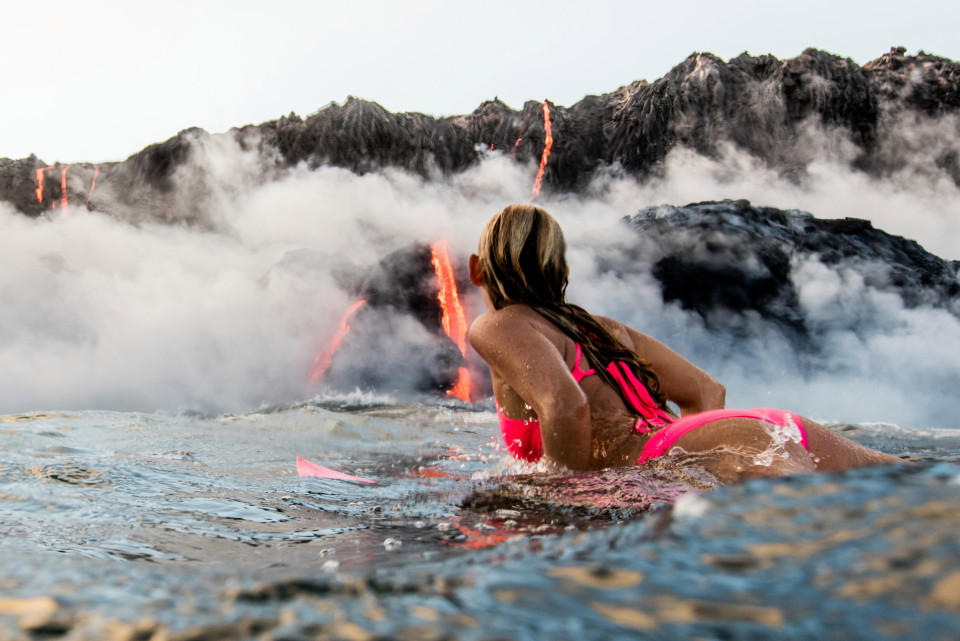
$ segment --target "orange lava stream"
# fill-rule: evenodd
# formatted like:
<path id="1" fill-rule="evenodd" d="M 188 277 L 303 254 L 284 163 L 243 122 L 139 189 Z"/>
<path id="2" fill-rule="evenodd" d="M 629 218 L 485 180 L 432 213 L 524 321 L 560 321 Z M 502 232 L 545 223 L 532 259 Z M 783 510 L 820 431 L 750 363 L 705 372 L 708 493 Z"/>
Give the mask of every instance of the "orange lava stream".
<path id="1" fill-rule="evenodd" d="M 458 379 L 454 387 L 447 391 L 447 395 L 452 396 L 458 399 L 469 403 L 471 399 L 471 381 L 469 371 L 463 366 L 458 369 Z"/>
<path id="2" fill-rule="evenodd" d="M 368 301 L 361 299 L 351 306 L 341 319 L 338 328 L 326 350 L 317 355 L 314 362 L 314 369 L 310 377 L 311 382 L 315 382 L 320 379 L 329 367 L 336 352 L 344 339 L 350 331 L 349 320 L 356 311 Z"/>
<path id="3" fill-rule="evenodd" d="M 94 175 L 93 175 L 89 192 L 86 200 L 86 204 L 89 205 L 91 199 L 95 189 L 96 185 L 96 181 L 100 171 L 99 167 L 95 167 Z"/>
<path id="4" fill-rule="evenodd" d="M 511 158 L 515 158 L 517 150 L 519 147 L 522 140 L 522 137 L 518 137 L 515 142 L 512 150 L 511 151 Z"/>
<path id="5" fill-rule="evenodd" d="M 50 165 L 48 166 L 35 169 L 35 173 L 37 185 L 35 192 L 37 202 L 43 203 L 44 193 L 45 174 L 47 170 L 54 169 L 56 165 Z"/>
<path id="6" fill-rule="evenodd" d="M 466 356 L 467 352 L 466 342 L 467 324 L 464 310 L 459 300 L 459 296 L 445 241 L 440 240 L 431 246 L 431 262 L 434 268 L 440 288 L 438 296 L 442 311 L 442 325 L 445 332 L 457 346 L 462 355 Z M 448 394 L 466 402 L 470 401 L 471 384 L 468 369 L 461 367 L 458 372 L 458 381 Z"/>
<path id="7" fill-rule="evenodd" d="M 552 129 L 550 117 L 550 109 L 547 100 L 543 101 L 543 110 L 545 133 L 545 143 L 537 175 L 531 193 L 529 201 L 532 201 L 541 191 L 543 175 L 549 158 L 553 142 Z"/>
<path id="8" fill-rule="evenodd" d="M 65 209 L 68 204 L 66 178 L 70 165 L 67 165 L 62 168 L 61 173 L 61 208 Z"/>
<path id="9" fill-rule="evenodd" d="M 42 203 L 43 198 L 44 174 L 45 171 L 44 168 L 37 168 L 35 171 L 37 186 L 35 192 L 37 201 Z"/>
<path id="10" fill-rule="evenodd" d="M 51 209 L 55 210 L 59 208 L 64 209 L 68 206 L 67 177 L 67 173 L 72 165 L 66 165 L 61 167 L 60 187 L 61 187 L 61 196 L 60 201 L 51 201 Z M 44 199 L 44 188 L 46 171 L 57 168 L 56 164 L 45 167 L 37 168 L 35 170 L 36 183 L 35 196 L 38 203 L 42 203 Z M 100 171 L 99 167 L 95 167 L 90 189 L 87 196 L 86 204 L 89 204 L 91 198 L 96 185 L 96 181 Z"/>

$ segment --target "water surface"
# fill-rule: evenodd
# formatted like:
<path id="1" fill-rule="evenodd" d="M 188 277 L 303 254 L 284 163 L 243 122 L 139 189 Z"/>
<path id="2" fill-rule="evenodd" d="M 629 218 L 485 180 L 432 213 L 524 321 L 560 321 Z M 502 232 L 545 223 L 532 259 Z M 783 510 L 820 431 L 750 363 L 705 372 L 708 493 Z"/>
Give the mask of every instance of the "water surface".
<path id="1" fill-rule="evenodd" d="M 903 429 L 886 423 L 832 426 L 858 441 L 912 459 L 915 464 L 720 486 L 707 475 L 668 459 L 651 466 L 574 475 L 514 462 L 496 445 L 496 417 L 491 408 L 429 399 L 399 403 L 385 397 L 351 395 L 238 415 L 162 414 L 93 411 L 32 413 L 0 417 L 0 520 L 5 536 L 0 565 L 0 636 L 7 638 L 258 638 L 538 638 L 565 639 L 654 638 L 954 638 L 960 619 L 960 431 L 945 429 Z M 377 481 L 371 484 L 297 477 L 296 456 Z"/>

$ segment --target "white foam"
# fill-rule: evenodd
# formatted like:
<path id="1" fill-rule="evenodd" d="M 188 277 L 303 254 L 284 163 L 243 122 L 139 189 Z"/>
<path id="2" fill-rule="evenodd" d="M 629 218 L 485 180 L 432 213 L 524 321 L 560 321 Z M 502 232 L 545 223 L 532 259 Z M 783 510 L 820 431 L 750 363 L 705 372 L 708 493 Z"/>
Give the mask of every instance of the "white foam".
<path id="1" fill-rule="evenodd" d="M 712 506 L 711 502 L 702 495 L 696 492 L 691 491 L 677 499 L 673 505 L 673 515 L 678 518 L 683 519 L 694 519 L 703 517 L 709 510 Z"/>

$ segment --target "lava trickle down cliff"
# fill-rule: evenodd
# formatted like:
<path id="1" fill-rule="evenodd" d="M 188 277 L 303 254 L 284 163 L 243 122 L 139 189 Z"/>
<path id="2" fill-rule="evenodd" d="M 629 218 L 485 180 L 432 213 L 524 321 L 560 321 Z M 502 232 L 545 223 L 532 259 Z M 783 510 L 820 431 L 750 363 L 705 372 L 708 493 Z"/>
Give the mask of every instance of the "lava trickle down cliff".
<path id="1" fill-rule="evenodd" d="M 67 183 L 67 175 L 71 165 L 55 165 L 39 167 L 35 170 L 36 182 L 35 194 L 37 203 L 43 205 L 47 199 L 50 203 L 50 209 L 54 211 L 58 209 L 65 210 L 69 204 L 69 199 Z M 60 169 L 59 192 L 59 197 L 54 196 L 45 190 L 46 176 L 49 171 Z M 96 182 L 100 170 L 95 165 L 84 203 L 86 207 L 90 207 L 90 202 L 96 187 Z"/>

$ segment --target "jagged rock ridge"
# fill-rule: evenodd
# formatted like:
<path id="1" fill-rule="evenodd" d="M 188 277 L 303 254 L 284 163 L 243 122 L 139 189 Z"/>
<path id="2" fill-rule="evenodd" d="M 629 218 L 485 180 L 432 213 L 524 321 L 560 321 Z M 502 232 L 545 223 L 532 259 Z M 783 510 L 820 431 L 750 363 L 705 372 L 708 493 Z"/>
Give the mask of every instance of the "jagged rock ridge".
<path id="1" fill-rule="evenodd" d="M 960 107 L 960 63 L 922 53 L 909 57 L 901 47 L 861 67 L 850 60 L 812 48 L 789 60 L 743 54 L 726 62 L 708 53 L 694 53 L 656 82 L 637 81 L 606 94 L 586 97 L 570 107 L 551 105 L 554 142 L 544 181 L 549 189 L 580 190 L 599 169 L 613 168 L 641 177 L 658 172 L 669 151 L 681 144 L 707 156 L 717 156 L 729 143 L 789 175 L 802 174 L 813 153 L 804 138 L 807 122 L 839 130 L 855 147 L 854 167 L 879 176 L 901 169 L 907 160 L 899 125 L 906 116 L 940 125 L 942 117 L 955 115 Z M 362 173 L 390 166 L 432 177 L 463 171 L 492 149 L 511 154 L 518 163 L 536 163 L 543 149 L 544 125 L 540 103 L 530 101 L 519 112 L 496 100 L 485 102 L 470 115 L 436 118 L 416 113 L 390 113 L 375 103 L 350 98 L 343 104 L 332 104 L 304 119 L 295 114 L 262 124 L 244 126 L 229 132 L 244 148 L 260 150 L 266 163 L 279 170 L 301 163 L 314 167 L 329 164 Z M 146 207 L 153 219 L 186 219 L 172 188 L 175 170 L 189 161 L 194 141 L 209 134 L 189 129 L 166 141 L 149 147 L 122 162 L 100 165 L 99 192 L 91 194 L 94 165 L 82 164 L 71 166 L 64 181 L 69 200 L 107 211 L 119 208 Z M 51 180 L 44 198 L 36 198 L 36 170 L 46 164 L 34 156 L 20 160 L 0 159 L 0 196 L 27 215 L 38 215 L 62 197 L 60 181 Z M 923 144 L 932 170 L 947 171 L 960 186 L 960 132 L 956 120 L 941 125 L 945 134 Z"/>

